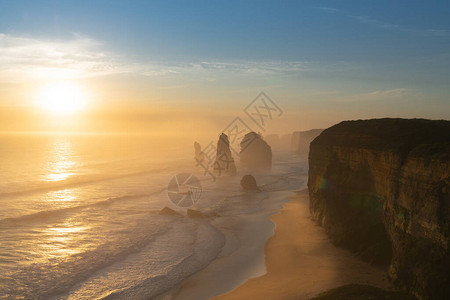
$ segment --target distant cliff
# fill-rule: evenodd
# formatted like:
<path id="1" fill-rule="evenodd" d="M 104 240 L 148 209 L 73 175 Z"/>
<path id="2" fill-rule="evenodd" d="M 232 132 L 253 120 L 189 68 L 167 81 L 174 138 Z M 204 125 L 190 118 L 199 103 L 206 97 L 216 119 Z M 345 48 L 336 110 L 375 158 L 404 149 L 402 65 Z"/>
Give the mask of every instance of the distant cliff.
<path id="1" fill-rule="evenodd" d="M 303 131 L 297 131 L 293 132 L 291 139 L 291 150 L 299 154 L 308 154 L 310 146 L 310 143 L 324 130 L 322 129 L 311 129 L 313 130 Z"/>
<path id="2" fill-rule="evenodd" d="M 389 264 L 389 274 L 394 283 L 409 290 L 421 299 L 444 299 L 450 295 L 450 267 L 449 244 L 450 220 L 450 122 L 418 119 L 377 119 L 372 120 L 344 121 L 324 131 L 310 144 L 309 161 L 309 176 L 310 210 L 314 219 L 324 226 L 333 242 L 356 252 L 361 258 L 374 263 Z"/>

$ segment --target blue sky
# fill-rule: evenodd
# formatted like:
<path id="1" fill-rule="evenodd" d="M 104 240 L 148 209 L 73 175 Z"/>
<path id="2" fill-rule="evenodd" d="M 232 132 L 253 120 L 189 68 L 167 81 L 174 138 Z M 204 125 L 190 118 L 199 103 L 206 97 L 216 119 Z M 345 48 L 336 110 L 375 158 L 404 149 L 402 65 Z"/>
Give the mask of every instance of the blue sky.
<path id="1" fill-rule="evenodd" d="M 101 40 L 118 51 L 153 59 L 203 59 L 208 58 L 247 59 L 314 60 L 395 60 L 401 58 L 445 53 L 449 47 L 450 23 L 450 4 L 445 1 L 249 1 L 59 1 L 19 1 L 0 1 L 0 27 L 3 33 L 37 36 L 41 37 L 66 39 L 70 33 L 79 33 Z"/>
<path id="2" fill-rule="evenodd" d="M 240 99 L 247 99 L 263 90 L 286 100 L 287 105 L 297 109 L 299 100 L 305 105 L 299 108 L 315 109 L 341 101 L 344 107 L 359 98 L 368 99 L 364 105 L 356 106 L 362 110 L 361 117 L 399 116 L 406 117 L 448 118 L 450 86 L 450 3 L 446 1 L 106 1 L 0 1 L 0 51 L 8 48 L 9 60 L 3 59 L 4 70 L 10 62 L 27 61 L 28 65 L 45 64 L 42 59 L 23 57 L 9 45 L 40 44 L 44 48 L 58 49 L 58 53 L 67 51 L 61 58 L 76 57 L 70 64 L 71 69 L 76 62 L 74 76 L 91 77 L 102 83 L 107 75 L 112 84 L 120 82 L 129 84 L 153 99 L 168 99 L 173 94 L 162 92 L 161 87 L 179 88 L 186 95 L 184 88 L 189 87 L 188 98 L 221 100 L 231 95 Z M 10 67 L 8 73 L 0 76 L 0 88 L 6 88 L 7 77 L 16 71 Z M 377 104 L 384 107 L 371 114 Z M 352 118 L 352 114 L 342 114 L 342 118 Z M 245 92 L 241 94 L 233 92 L 233 88 Z M 152 86 L 152 91 L 146 90 L 145 85 Z M 68 51 L 64 45 L 74 45 Z M 78 53 L 87 53 L 82 58 Z M 79 70 L 81 65 L 88 69 Z M 152 93 L 159 88 L 159 94 Z M 104 71 L 96 73 L 92 69 Z M 407 98 L 409 104 L 402 103 Z"/>

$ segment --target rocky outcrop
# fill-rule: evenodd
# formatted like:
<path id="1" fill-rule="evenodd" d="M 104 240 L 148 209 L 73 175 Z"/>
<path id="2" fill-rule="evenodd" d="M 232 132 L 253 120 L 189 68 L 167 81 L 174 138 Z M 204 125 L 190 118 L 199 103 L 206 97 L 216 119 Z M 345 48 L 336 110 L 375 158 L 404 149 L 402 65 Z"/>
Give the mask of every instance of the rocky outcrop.
<path id="1" fill-rule="evenodd" d="M 394 283 L 409 290 L 421 299 L 443 299 L 450 294 L 450 268 L 449 245 L 450 217 L 450 122 L 418 119 L 407 120 L 401 119 L 379 119 L 371 120 L 346 121 L 327 129 L 311 143 L 309 155 L 309 176 L 308 185 L 310 197 L 310 210 L 314 219 L 324 226 L 330 237 L 336 244 L 357 252 L 364 259 L 376 263 L 388 263 L 390 276 Z"/>
<path id="2" fill-rule="evenodd" d="M 291 139 L 291 150 L 296 153 L 299 154 L 307 154 L 309 153 L 310 143 L 324 130 L 322 129 L 311 129 L 313 130 L 303 131 L 299 131 L 293 132 Z"/>
<path id="3" fill-rule="evenodd" d="M 241 149 L 240 154 L 240 161 L 242 166 L 248 170 L 259 171 L 267 171 L 271 169 L 272 165 L 272 151 L 270 146 L 262 139 L 261 135 L 254 132 L 250 132 L 244 136 L 240 144 Z"/>
<path id="4" fill-rule="evenodd" d="M 257 185 L 256 182 L 255 178 L 252 175 L 248 174 L 249 175 L 244 175 L 240 182 L 241 185 L 244 190 L 249 191 L 260 191 L 260 190 Z"/>
<path id="5" fill-rule="evenodd" d="M 217 144 L 217 148 L 216 159 L 214 165 L 214 171 L 219 175 L 227 174 L 234 175 L 236 174 L 236 168 L 235 163 L 230 150 L 229 140 L 226 134 L 222 133 L 219 138 Z"/>

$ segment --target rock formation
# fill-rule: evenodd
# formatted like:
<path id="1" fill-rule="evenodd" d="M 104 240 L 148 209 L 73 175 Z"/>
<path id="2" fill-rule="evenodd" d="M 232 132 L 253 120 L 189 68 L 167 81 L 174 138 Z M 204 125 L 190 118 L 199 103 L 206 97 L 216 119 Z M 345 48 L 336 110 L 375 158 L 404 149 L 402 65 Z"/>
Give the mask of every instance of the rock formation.
<path id="1" fill-rule="evenodd" d="M 293 132 L 291 140 L 291 150 L 296 153 L 299 154 L 307 154 L 309 153 L 310 143 L 324 130 L 322 129 L 311 129 L 313 130 L 303 131 L 299 131 Z"/>
<path id="2" fill-rule="evenodd" d="M 226 134 L 222 133 L 217 143 L 217 150 L 216 159 L 214 165 L 214 171 L 219 175 L 227 174 L 234 175 L 236 174 L 236 167 L 230 149 L 228 136 Z"/>
<path id="3" fill-rule="evenodd" d="M 244 175 L 240 182 L 240 183 L 244 190 L 249 191 L 260 191 L 260 190 L 257 185 L 256 182 L 255 178 L 251 175 L 250 174 L 248 175 Z"/>
<path id="4" fill-rule="evenodd" d="M 262 139 L 261 135 L 254 132 L 250 132 L 244 136 L 240 144 L 241 149 L 240 154 L 240 161 L 243 167 L 250 170 L 259 171 L 267 171 L 271 169 L 272 163 L 272 151 L 270 146 Z"/>
<path id="5" fill-rule="evenodd" d="M 331 239 L 337 244 L 358 252 L 361 257 L 374 263 L 390 263 L 389 274 L 394 283 L 412 292 L 421 299 L 443 299 L 450 295 L 450 266 L 449 245 L 450 221 L 450 121 L 434 121 L 419 119 L 406 120 L 402 119 L 378 119 L 342 122 L 326 130 L 311 143 L 309 158 L 309 176 L 308 185 L 310 197 L 310 210 L 314 219 L 324 226 Z"/>

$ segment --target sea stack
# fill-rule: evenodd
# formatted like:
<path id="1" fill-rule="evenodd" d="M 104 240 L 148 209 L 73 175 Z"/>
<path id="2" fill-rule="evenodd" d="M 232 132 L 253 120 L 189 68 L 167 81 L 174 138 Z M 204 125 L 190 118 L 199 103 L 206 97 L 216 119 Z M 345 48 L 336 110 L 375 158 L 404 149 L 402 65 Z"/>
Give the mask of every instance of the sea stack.
<path id="1" fill-rule="evenodd" d="M 236 168 L 235 163 L 230 150 L 229 140 L 226 134 L 222 133 L 219 138 L 217 144 L 217 148 L 216 159 L 214 165 L 214 170 L 219 176 L 224 174 L 235 175 L 236 173 Z"/>
<path id="2" fill-rule="evenodd" d="M 376 119 L 372 120 L 344 121 L 327 129 L 311 143 L 309 158 L 309 175 L 308 186 L 310 197 L 310 210 L 313 218 L 321 224 L 335 243 L 358 253 L 360 257 L 373 263 L 386 263 L 389 267 L 389 275 L 395 284 L 410 291 L 420 299 L 446 299 L 450 293 L 450 258 L 449 253 L 450 229 L 450 121 L 436 121 L 420 119 Z"/>
<path id="3" fill-rule="evenodd" d="M 244 136 L 240 144 L 241 149 L 240 154 L 240 161 L 243 167 L 249 170 L 258 171 L 267 171 L 271 170 L 272 164 L 272 151 L 270 145 L 265 142 L 259 134 L 254 132 L 250 132 Z"/>

